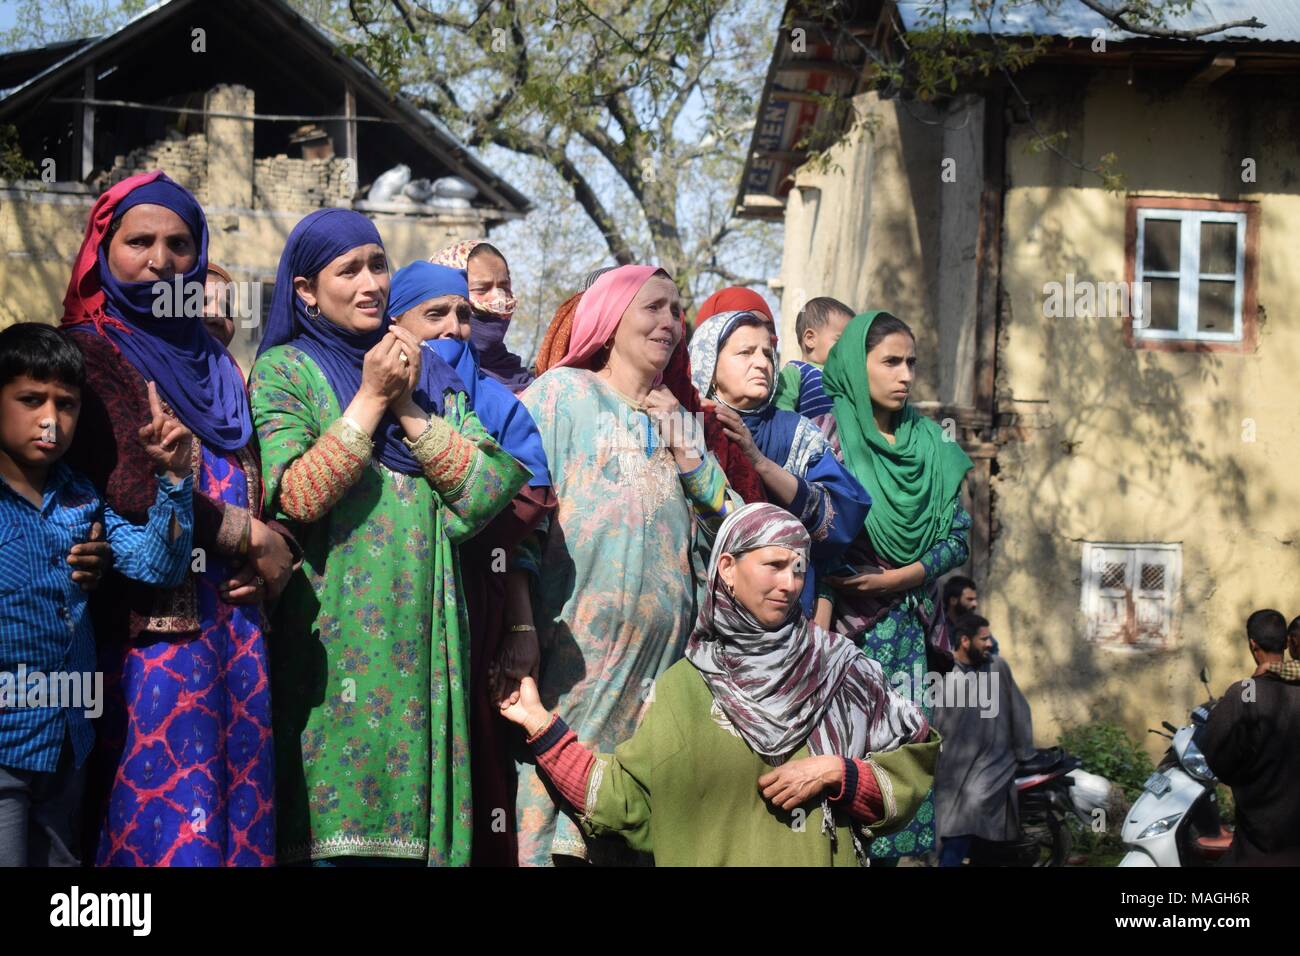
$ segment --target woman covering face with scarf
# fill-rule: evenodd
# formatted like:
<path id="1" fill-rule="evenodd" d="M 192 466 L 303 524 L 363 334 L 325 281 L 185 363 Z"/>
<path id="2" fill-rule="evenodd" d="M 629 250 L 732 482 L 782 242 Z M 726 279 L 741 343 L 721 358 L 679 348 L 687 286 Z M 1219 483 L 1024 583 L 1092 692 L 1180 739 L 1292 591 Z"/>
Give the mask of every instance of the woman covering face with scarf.
<path id="1" fill-rule="evenodd" d="M 394 322 L 411 329 L 423 340 L 423 347 L 447 362 L 463 382 L 471 405 L 490 436 L 531 473 L 528 484 L 519 490 L 510 504 L 481 532 L 460 546 L 462 584 L 471 635 L 470 663 L 471 759 L 475 813 L 473 851 L 473 865 L 516 866 L 518 852 L 513 813 L 507 813 L 504 823 L 490 809 L 511 806 L 514 798 L 515 763 L 510 752 L 514 731 L 500 718 L 489 691 L 488 665 L 496 660 L 504 643 L 520 632 L 513 629 L 532 622 L 525 572 L 504 571 L 496 557 L 510 553 L 556 505 L 540 434 L 527 409 L 510 390 L 481 370 L 477 350 L 468 337 L 468 294 L 465 272 L 419 260 L 398 271 L 393 278 L 389 310 Z"/>
<path id="2" fill-rule="evenodd" d="M 895 831 L 906 824 L 930 788 L 939 743 L 918 707 L 890 690 L 881 668 L 847 641 L 804 620 L 797 601 L 808 559 L 809 537 L 799 522 L 775 505 L 752 504 L 735 511 L 721 526 L 709 566 L 706 595 L 683 660 L 668 669 L 653 686 L 652 702 L 639 728 L 611 753 L 589 751 L 559 716 L 551 714 L 530 678 L 501 705 L 505 716 L 523 727 L 539 764 L 591 836 L 618 836 L 636 849 L 653 854 L 656 865 L 823 866 L 865 864 L 864 844 L 872 835 Z"/>
<path id="3" fill-rule="evenodd" d="M 468 405 L 463 385 L 448 365 L 386 319 L 390 284 L 385 252 L 373 223 L 354 211 L 331 209 L 314 212 L 294 227 L 282 255 L 266 332 L 251 378 L 253 416 L 265 453 L 263 471 L 268 505 L 299 528 L 305 551 L 303 574 L 294 575 L 276 611 L 277 652 L 272 673 L 276 720 L 280 863 L 358 857 L 452 865 L 469 863 L 472 822 L 469 753 L 469 642 L 456 545 L 484 528 L 527 481 L 527 472 L 488 436 Z"/>
<path id="4" fill-rule="evenodd" d="M 861 486 L 836 458 L 817 426 L 796 413 L 777 409 L 772 398 L 775 360 L 764 321 L 752 311 L 718 313 L 698 326 L 689 346 L 692 379 L 700 394 L 715 404 L 716 414 L 728 437 L 740 447 L 764 483 L 767 498 L 797 516 L 812 537 L 814 573 L 807 574 L 801 602 L 805 613 L 812 616 L 817 577 L 835 565 L 864 522 L 871 501 Z M 819 623 L 828 628 L 831 617 L 831 599 L 825 596 L 818 601 Z"/>
<path id="5" fill-rule="evenodd" d="M 858 314 L 831 350 L 822 381 L 833 402 L 845 463 L 871 496 L 873 506 L 845 558 L 850 567 L 831 581 L 836 593 L 833 629 L 863 647 L 867 654 L 880 663 L 891 680 L 901 674 L 917 689 L 926 668 L 926 638 L 943 614 L 934 590 L 938 578 L 966 562 L 971 518 L 960 503 L 960 488 L 971 462 L 961 447 L 909 404 L 916 360 L 915 342 L 909 326 L 886 312 Z M 903 855 L 922 854 L 934 848 L 933 800 L 928 797 L 914 823 L 905 831 L 873 842 L 872 857 L 895 859 Z"/>
<path id="6" fill-rule="evenodd" d="M 441 250 L 429 259 L 431 263 L 466 271 L 471 309 L 471 340 L 478 352 L 481 370 L 516 394 L 531 384 L 533 376 L 518 357 L 506 347 L 504 339 L 518 302 L 513 293 L 508 263 L 495 247 L 483 240 L 473 239 L 459 242 Z"/>
<path id="7" fill-rule="evenodd" d="M 609 749 L 633 732 L 645 704 L 645 691 L 681 654 L 694 617 L 697 577 L 702 585 L 704 565 L 696 553 L 732 506 L 723 472 L 703 446 L 702 436 L 660 379 L 682 336 L 678 291 L 667 274 L 651 266 L 630 265 L 600 275 L 579 303 L 564 355 L 521 396 L 539 429 L 559 506 L 522 544 L 513 564 L 531 585 L 532 599 L 520 631 L 507 634 L 500 669 L 511 690 L 524 675 L 539 676 L 542 695 L 570 721 L 583 739 Z M 599 858 L 610 844 L 589 847 L 580 830 L 557 810 L 533 764 L 522 765 L 517 802 L 521 864 L 550 865 L 555 856 Z"/>
<path id="8" fill-rule="evenodd" d="M 274 861 L 271 719 L 262 602 L 277 595 L 293 569 L 295 545 L 285 528 L 263 520 L 258 455 L 243 378 L 230 355 L 184 307 L 201 296 L 207 269 L 208 229 L 195 197 L 158 171 L 131 177 L 108 190 L 94 205 L 66 295 L 63 324 L 85 358 L 87 378 L 80 421 L 68 462 L 89 476 L 115 511 L 140 524 L 153 501 L 154 467 L 138 442 L 137 430 L 152 419 L 147 383 L 153 382 L 166 410 L 193 431 L 194 544 L 203 558 L 177 589 L 151 588 L 111 574 L 90 600 L 108 698 L 89 772 L 87 850 L 100 865 L 271 865 Z"/>

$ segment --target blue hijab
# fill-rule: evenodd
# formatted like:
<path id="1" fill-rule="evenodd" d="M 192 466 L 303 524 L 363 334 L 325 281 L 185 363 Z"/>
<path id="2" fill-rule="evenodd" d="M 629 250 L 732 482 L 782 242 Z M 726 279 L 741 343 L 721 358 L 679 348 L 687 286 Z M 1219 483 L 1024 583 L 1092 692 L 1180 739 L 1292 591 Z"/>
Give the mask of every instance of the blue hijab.
<path id="1" fill-rule="evenodd" d="M 485 428 L 504 450 L 532 472 L 529 487 L 544 487 L 552 485 L 547 460 L 538 429 L 528 410 L 510 389 L 481 370 L 479 356 L 473 344 L 456 339 L 440 339 L 423 342 L 426 351 L 432 351 L 454 369 L 466 386 L 475 412 Z"/>
<path id="2" fill-rule="evenodd" d="M 144 379 L 154 381 L 159 392 L 180 419 L 207 446 L 228 454 L 248 445 L 253 429 L 244 377 L 229 352 L 206 331 L 200 315 L 184 315 L 183 304 L 191 287 L 205 284 L 208 264 L 208 231 L 201 207 L 190 193 L 163 174 L 156 179 L 132 190 L 117 204 L 112 215 L 115 221 L 136 205 L 149 204 L 165 207 L 178 215 L 189 229 L 199 252 L 194 267 L 182 276 L 182 296 L 175 297 L 175 281 L 169 282 L 174 315 L 154 316 L 155 281 L 121 282 L 111 273 L 107 258 L 108 241 L 102 241 L 97 251 L 99 278 L 105 297 L 104 312 L 127 326 L 127 332 L 107 323 L 101 331 Z M 94 326 L 72 326 L 94 333 Z"/>
<path id="3" fill-rule="evenodd" d="M 426 352 L 431 352 L 449 365 L 463 382 L 473 408 L 483 426 L 506 451 L 532 472 L 529 487 L 545 487 L 551 484 L 546 458 L 537 427 L 528 411 L 508 388 L 482 371 L 477 351 L 472 344 L 455 338 L 424 341 Z M 389 317 L 396 317 L 426 301 L 446 295 L 458 295 L 468 300 L 466 271 L 417 260 L 399 271 L 393 276 L 389 308 Z"/>
<path id="4" fill-rule="evenodd" d="M 458 295 L 468 301 L 467 272 L 462 270 L 418 260 L 395 272 L 392 278 L 388 309 L 389 318 L 396 319 L 410 309 L 426 301 L 448 295 Z"/>
<path id="5" fill-rule="evenodd" d="M 332 261 L 355 247 L 383 243 L 374 223 L 356 211 L 324 208 L 308 215 L 295 226 L 287 241 L 280 260 L 265 334 L 259 348 L 258 355 L 275 346 L 288 343 L 308 354 L 321 369 L 344 410 L 359 391 L 365 354 L 383 338 L 391 322 L 386 318 L 370 333 L 354 333 L 334 324 L 323 315 L 308 316 L 305 303 L 292 287 L 295 276 L 313 277 Z M 466 391 L 463 385 L 446 363 L 426 354 L 421 364 L 421 379 L 413 394 L 414 402 L 427 413 L 443 415 L 445 391 Z M 374 436 L 376 458 L 389 469 L 410 475 L 420 475 L 422 470 L 401 439 L 405 433 L 396 417 L 386 411 Z"/>

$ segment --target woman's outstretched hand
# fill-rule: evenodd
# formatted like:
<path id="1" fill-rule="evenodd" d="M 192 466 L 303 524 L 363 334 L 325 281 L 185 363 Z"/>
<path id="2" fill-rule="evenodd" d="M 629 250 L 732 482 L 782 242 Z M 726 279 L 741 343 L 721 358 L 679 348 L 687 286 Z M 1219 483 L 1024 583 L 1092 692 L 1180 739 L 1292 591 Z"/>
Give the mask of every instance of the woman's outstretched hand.
<path id="1" fill-rule="evenodd" d="M 530 738 L 545 729 L 551 718 L 551 714 L 542 704 L 536 681 L 530 676 L 525 676 L 520 680 L 518 689 L 498 702 L 501 714 L 507 719 L 523 728 Z"/>
<path id="2" fill-rule="evenodd" d="M 843 783 L 843 764 L 841 758 L 831 755 L 806 757 L 788 762 L 758 777 L 757 785 L 765 800 L 774 807 L 788 812 L 819 797 L 826 789 L 837 790 Z"/>

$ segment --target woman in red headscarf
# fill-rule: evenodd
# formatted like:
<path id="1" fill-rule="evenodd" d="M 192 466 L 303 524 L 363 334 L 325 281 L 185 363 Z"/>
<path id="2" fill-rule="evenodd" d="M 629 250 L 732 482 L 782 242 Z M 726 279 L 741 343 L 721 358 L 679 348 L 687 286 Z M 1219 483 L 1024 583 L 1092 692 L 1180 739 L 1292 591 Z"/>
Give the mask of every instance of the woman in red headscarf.
<path id="1" fill-rule="evenodd" d="M 610 749 L 635 729 L 655 679 L 681 656 L 692 625 L 704 568 L 700 552 L 735 501 L 716 459 L 706 451 L 696 422 L 661 381 L 665 368 L 680 346 L 683 330 L 678 292 L 669 275 L 651 266 L 620 266 L 598 278 L 577 303 L 565 350 L 521 397 L 539 427 L 559 507 L 515 553 L 514 567 L 531 591 L 531 602 L 508 598 L 508 644 L 502 660 L 499 700 L 527 673 L 539 674 L 542 697 L 565 717 L 583 741 Z M 517 803 L 521 864 L 549 865 L 558 858 L 600 858 L 610 845 L 588 842 L 571 819 L 559 814 L 534 766 L 522 766 Z"/>

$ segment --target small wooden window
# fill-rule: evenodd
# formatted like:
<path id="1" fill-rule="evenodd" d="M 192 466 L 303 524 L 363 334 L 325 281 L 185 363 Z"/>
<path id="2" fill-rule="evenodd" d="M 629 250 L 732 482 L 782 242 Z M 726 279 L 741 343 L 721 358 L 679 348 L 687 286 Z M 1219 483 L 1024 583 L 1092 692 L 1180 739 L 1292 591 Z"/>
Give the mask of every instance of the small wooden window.
<path id="1" fill-rule="evenodd" d="M 1159 650 L 1172 646 L 1176 636 L 1181 572 L 1181 544 L 1153 543 L 1084 543 L 1082 556 L 1081 603 L 1089 640 L 1107 646 L 1145 650 Z"/>
<path id="2" fill-rule="evenodd" d="M 1258 203 L 1155 197 L 1129 197 L 1126 242 L 1126 280 L 1133 291 L 1133 314 L 1125 319 L 1126 338 L 1130 346 L 1166 350 L 1216 350 L 1253 351 L 1257 340 L 1256 299 Z"/>

